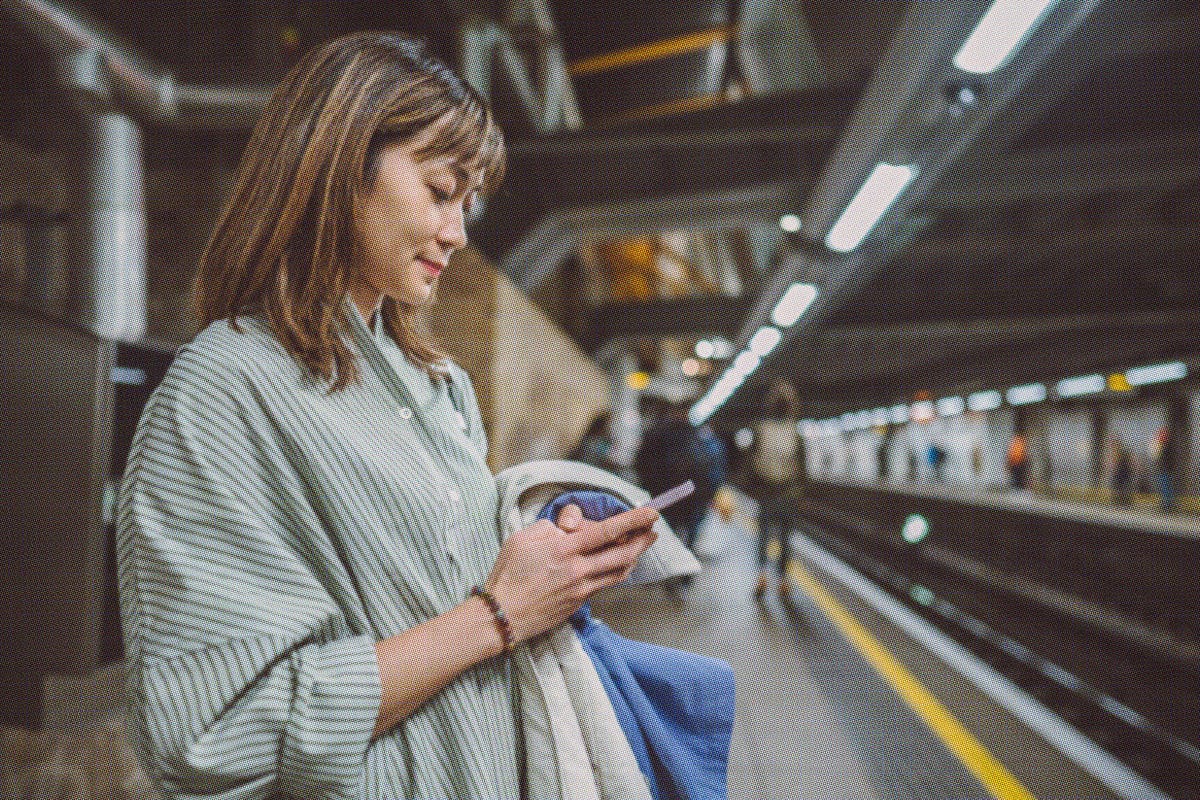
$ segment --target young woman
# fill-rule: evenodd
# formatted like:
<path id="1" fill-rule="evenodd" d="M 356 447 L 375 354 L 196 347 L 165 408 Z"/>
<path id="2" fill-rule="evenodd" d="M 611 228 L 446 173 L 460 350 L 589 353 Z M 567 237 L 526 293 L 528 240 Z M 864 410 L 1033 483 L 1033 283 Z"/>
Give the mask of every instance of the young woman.
<path id="1" fill-rule="evenodd" d="M 506 650 L 565 621 L 593 592 L 622 580 L 653 539 L 654 510 L 636 509 L 601 523 L 587 522 L 573 506 L 498 543 L 496 487 L 487 466 L 484 432 L 470 382 L 464 372 L 417 336 L 412 315 L 433 300 L 439 275 L 466 241 L 463 215 L 477 192 L 492 189 L 503 174 L 503 140 L 484 101 L 416 41 L 395 33 L 356 33 L 306 54 L 276 90 L 247 147 L 231 197 L 202 258 L 194 292 L 203 331 L 181 351 L 143 413 L 120 494 L 118 552 L 134 738 L 143 764 L 166 796 L 350 798 L 519 798 L 519 745 Z"/>

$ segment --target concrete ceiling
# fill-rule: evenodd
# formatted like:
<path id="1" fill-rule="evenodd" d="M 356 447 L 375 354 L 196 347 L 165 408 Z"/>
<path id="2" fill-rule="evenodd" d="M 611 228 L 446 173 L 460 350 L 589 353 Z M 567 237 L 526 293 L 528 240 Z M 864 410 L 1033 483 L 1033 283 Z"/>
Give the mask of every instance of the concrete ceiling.
<path id="1" fill-rule="evenodd" d="M 498 80 L 492 97 L 507 130 L 512 156 L 507 185 L 471 230 L 472 237 L 523 287 L 536 293 L 584 242 L 663 229 L 774 226 L 782 213 L 799 213 L 805 226 L 786 237 L 739 297 L 695 297 L 586 309 L 592 319 L 574 328 L 589 349 L 623 336 L 697 335 L 720 330 L 743 345 L 791 280 L 820 284 L 822 297 L 717 418 L 749 415 L 764 380 L 789 376 L 818 416 L 898 400 L 917 390 L 946 391 L 987 381 L 1045 379 L 1152 355 L 1196 351 L 1200 282 L 1195 279 L 1200 207 L 1200 12 L 1190 0 L 1061 0 L 1012 64 L 974 83 L 981 99 L 972 107 L 957 107 L 951 98 L 963 77 L 948 61 L 988 2 L 914 3 L 875 0 L 674 4 L 616 0 L 594 3 L 524 1 L 503 7 L 439 0 L 393 5 L 306 0 L 244 4 L 212 0 L 137 4 L 92 0 L 79 6 L 139 51 L 190 83 L 270 84 L 306 46 L 338 33 L 366 27 L 397 27 L 424 34 L 444 57 L 457 61 L 456 32 L 473 15 L 505 20 L 522 8 L 530 20 L 548 20 L 581 115 L 578 129 L 538 130 L 513 88 Z M 35 149 L 53 146 L 65 107 L 45 71 L 28 68 L 48 58 L 6 15 L 0 15 L 0 68 L 12 78 L 0 91 L 6 109 L 0 134 Z M 862 247 L 846 256 L 825 249 L 821 238 L 874 162 L 889 159 L 919 162 L 922 175 Z M 149 159 L 185 159 L 187 149 L 223 143 L 235 158 L 245 131 L 174 131 L 146 142 Z M 547 33 L 515 25 L 514 42 L 536 51 Z"/>

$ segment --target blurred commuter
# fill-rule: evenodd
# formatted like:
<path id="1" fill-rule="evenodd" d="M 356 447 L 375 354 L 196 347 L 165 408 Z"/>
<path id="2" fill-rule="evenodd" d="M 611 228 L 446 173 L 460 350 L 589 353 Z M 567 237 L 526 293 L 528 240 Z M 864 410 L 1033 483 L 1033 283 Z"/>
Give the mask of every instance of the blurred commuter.
<path id="1" fill-rule="evenodd" d="M 200 262 L 194 296 L 202 330 L 177 356 L 140 419 L 120 494 L 117 530 L 119 585 L 134 746 L 166 798 L 514 798 L 525 788 L 514 680 L 506 656 L 514 645 L 563 625 L 593 592 L 622 581 L 652 541 L 653 509 L 635 509 L 601 524 L 583 520 L 576 506 L 500 538 L 498 485 L 487 466 L 485 430 L 469 376 L 420 337 L 415 318 L 435 297 L 438 276 L 465 242 L 464 216 L 477 191 L 496 186 L 504 169 L 503 141 L 487 103 L 418 41 L 394 32 L 343 35 L 306 53 L 276 89 L 249 139 L 232 192 Z"/>
<path id="2" fill-rule="evenodd" d="M 876 447 L 876 460 L 878 479 L 881 484 L 888 480 L 890 471 L 890 451 L 892 442 L 894 437 L 893 428 L 890 426 L 884 426 Z"/>
<path id="3" fill-rule="evenodd" d="M 773 385 L 766 399 L 763 418 L 754 425 L 754 439 L 747 463 L 748 473 L 745 483 L 747 491 L 759 504 L 758 558 L 759 572 L 754 595 L 760 598 L 767 591 L 772 542 L 778 542 L 780 552 L 776 563 L 779 574 L 778 590 L 781 597 L 787 597 L 789 593 L 786 571 L 791 557 L 790 534 L 800 526 L 798 504 L 806 490 L 807 472 L 803 439 L 798 430 L 799 404 L 794 390 L 788 383 L 781 381 Z"/>
<path id="4" fill-rule="evenodd" d="M 645 432 L 635 460 L 635 466 L 640 484 L 654 496 L 690 479 L 696 484 L 693 494 L 665 510 L 663 516 L 671 527 L 690 548 L 694 546 L 700 524 L 717 490 L 724 481 L 726 460 L 724 445 L 708 427 L 699 428 L 691 423 L 687 416 L 689 407 L 686 403 L 663 401 L 656 417 Z"/>
<path id="5" fill-rule="evenodd" d="M 1009 474 L 1010 486 L 1015 491 L 1025 491 L 1027 487 L 1029 464 L 1028 442 L 1025 435 L 1020 432 L 1016 432 L 1010 441 L 1006 457 L 1006 466 Z"/>
<path id="6" fill-rule="evenodd" d="M 1133 455 L 1117 435 L 1109 438 L 1108 451 L 1108 460 L 1110 467 L 1111 491 L 1113 502 L 1118 505 L 1128 506 L 1132 504 L 1136 467 Z"/>
<path id="7" fill-rule="evenodd" d="M 944 478 L 944 466 L 947 456 L 946 450 L 939 444 L 935 442 L 929 444 L 927 451 L 927 465 L 929 466 L 931 477 L 934 482 L 942 482 Z"/>
<path id="8" fill-rule="evenodd" d="M 1160 502 L 1161 508 L 1165 513 L 1174 510 L 1175 498 L 1174 475 L 1177 464 L 1176 446 L 1170 430 L 1167 426 L 1163 426 L 1157 432 L 1151 446 L 1151 459 L 1155 476 L 1156 488 L 1160 495 Z"/>

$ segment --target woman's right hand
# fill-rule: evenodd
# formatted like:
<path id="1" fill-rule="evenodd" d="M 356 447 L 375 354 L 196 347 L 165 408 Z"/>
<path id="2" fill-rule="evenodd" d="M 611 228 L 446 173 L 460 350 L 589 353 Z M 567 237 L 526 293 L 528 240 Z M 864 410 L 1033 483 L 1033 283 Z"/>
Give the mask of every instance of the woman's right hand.
<path id="1" fill-rule="evenodd" d="M 657 511 L 646 507 L 631 509 L 599 522 L 584 519 L 578 507 L 572 504 L 562 509 L 557 524 L 542 519 L 508 537 L 485 586 L 508 615 L 515 642 L 534 637 L 563 623 L 596 591 L 624 581 L 642 554 L 658 537 L 651 527 L 659 516 Z"/>

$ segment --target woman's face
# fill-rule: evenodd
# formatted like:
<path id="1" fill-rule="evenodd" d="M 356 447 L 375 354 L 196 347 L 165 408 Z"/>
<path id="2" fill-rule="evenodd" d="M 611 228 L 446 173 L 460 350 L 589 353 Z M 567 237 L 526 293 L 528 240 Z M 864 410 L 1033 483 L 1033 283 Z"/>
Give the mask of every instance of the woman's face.
<path id="1" fill-rule="evenodd" d="M 381 148 L 376 179 L 371 191 L 360 199 L 356 222 L 362 261 L 351 283 L 351 295 L 367 320 L 385 295 L 411 306 L 423 305 L 430 300 L 437 279 L 454 252 L 466 244 L 464 214 L 476 187 L 475 179 L 467 174 L 453 159 L 435 157 L 420 162 L 412 156 L 424 143 L 423 136 L 409 142 L 394 142 Z"/>

